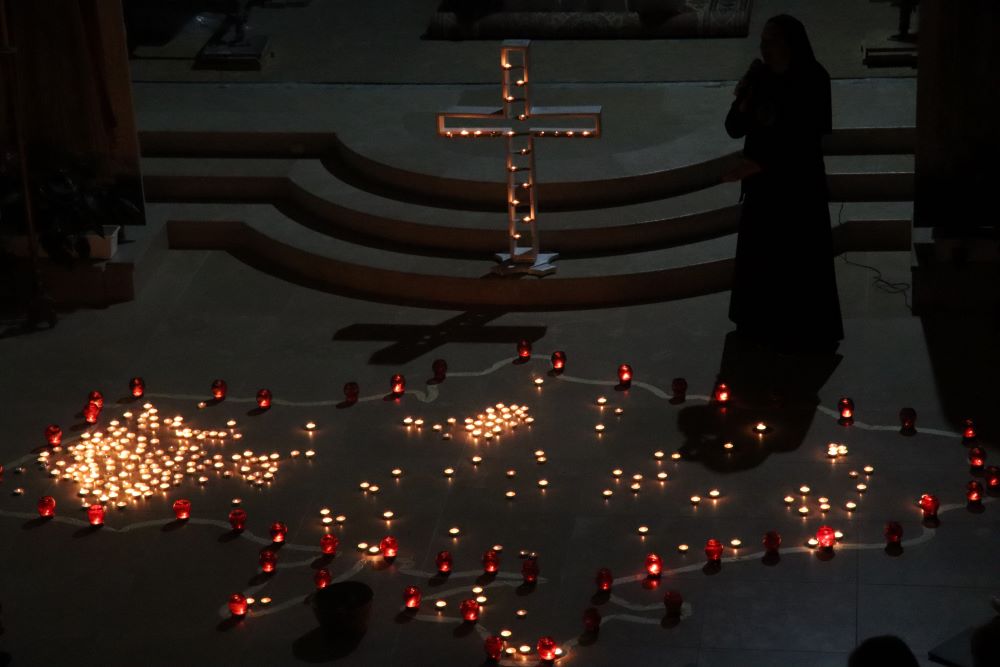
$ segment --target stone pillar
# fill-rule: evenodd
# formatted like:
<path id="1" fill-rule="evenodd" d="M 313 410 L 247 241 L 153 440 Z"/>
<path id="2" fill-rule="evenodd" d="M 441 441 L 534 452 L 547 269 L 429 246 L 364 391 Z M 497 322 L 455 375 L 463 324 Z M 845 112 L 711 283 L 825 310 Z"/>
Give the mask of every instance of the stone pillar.
<path id="1" fill-rule="evenodd" d="M 1000 183 L 1000 22 L 1000 4 L 994 0 L 922 0 L 919 38 L 915 222 L 917 226 L 951 231 L 998 225 L 996 188 Z M 983 215 L 992 208 L 994 215 Z"/>
<path id="2" fill-rule="evenodd" d="M 997 241 L 1000 234 L 1000 123 L 1000 3 L 995 0 L 920 0 L 914 222 L 919 237 L 922 229 L 926 243 L 916 245 L 918 264 L 914 269 L 914 311 L 922 315 L 939 310 L 992 311 L 1000 304 L 1000 282 L 993 282 L 993 288 L 984 289 L 988 282 L 1000 279 L 1000 253 Z"/>

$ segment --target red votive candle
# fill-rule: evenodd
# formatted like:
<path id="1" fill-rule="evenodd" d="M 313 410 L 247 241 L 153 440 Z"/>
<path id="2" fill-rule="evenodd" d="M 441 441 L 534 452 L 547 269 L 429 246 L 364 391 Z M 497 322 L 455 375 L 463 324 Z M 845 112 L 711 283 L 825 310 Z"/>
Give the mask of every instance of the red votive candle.
<path id="1" fill-rule="evenodd" d="M 103 505 L 98 504 L 94 504 L 89 507 L 87 511 L 89 523 L 94 527 L 98 527 L 104 525 L 105 513 L 105 509 Z"/>
<path id="2" fill-rule="evenodd" d="M 227 383 L 221 379 L 215 379 L 211 385 L 211 394 L 215 400 L 222 400 L 226 397 L 227 391 Z"/>
<path id="3" fill-rule="evenodd" d="M 319 568 L 314 575 L 314 584 L 318 590 L 326 588 L 332 581 L 332 576 L 327 568 Z"/>
<path id="4" fill-rule="evenodd" d="M 143 397 L 145 390 L 144 380 L 140 377 L 133 377 L 129 383 L 129 389 L 132 397 L 137 398 Z"/>
<path id="5" fill-rule="evenodd" d="M 172 507 L 176 520 L 186 520 L 190 518 L 191 508 L 191 504 L 190 500 L 184 499 L 178 499 L 173 503 Z"/>
<path id="6" fill-rule="evenodd" d="M 324 534 L 320 539 L 321 554 L 331 556 L 335 555 L 339 544 L 338 538 L 332 534 Z"/>
<path id="7" fill-rule="evenodd" d="M 415 586 L 409 586 L 404 589 L 403 598 L 405 608 L 410 609 L 416 609 L 420 607 L 422 600 L 422 594 L 420 589 Z"/>
<path id="8" fill-rule="evenodd" d="M 258 390 L 256 397 L 256 401 L 259 409 L 263 410 L 271 408 L 273 396 L 271 391 L 265 388 Z"/>
<path id="9" fill-rule="evenodd" d="M 230 511 L 228 519 L 233 531 L 240 532 L 244 530 L 247 517 L 247 512 L 239 507 Z"/>

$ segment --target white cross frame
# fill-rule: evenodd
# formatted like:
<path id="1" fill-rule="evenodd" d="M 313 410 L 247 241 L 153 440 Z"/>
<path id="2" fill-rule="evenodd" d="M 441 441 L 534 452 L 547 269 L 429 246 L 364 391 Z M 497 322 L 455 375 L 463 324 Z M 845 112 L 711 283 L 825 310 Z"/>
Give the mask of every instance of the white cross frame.
<path id="1" fill-rule="evenodd" d="M 501 47 L 502 93 L 503 104 L 499 107 L 453 107 L 437 115 L 438 136 L 453 138 L 505 137 L 507 146 L 506 167 L 509 253 L 497 253 L 498 265 L 494 271 L 501 273 L 525 273 L 542 276 L 555 272 L 558 253 L 541 252 L 537 223 L 538 203 L 534 138 L 598 138 L 601 131 L 601 106 L 532 107 L 530 98 L 529 57 L 530 40 L 504 40 Z M 522 244 L 526 234 L 530 245 Z"/>

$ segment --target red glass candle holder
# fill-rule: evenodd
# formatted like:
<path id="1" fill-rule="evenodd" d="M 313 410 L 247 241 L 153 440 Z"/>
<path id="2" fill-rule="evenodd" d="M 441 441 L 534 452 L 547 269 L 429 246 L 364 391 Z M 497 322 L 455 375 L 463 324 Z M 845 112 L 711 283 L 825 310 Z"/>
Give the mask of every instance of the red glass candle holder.
<path id="1" fill-rule="evenodd" d="M 713 403 L 720 405 L 724 405 L 729 403 L 731 396 L 730 390 L 728 386 L 725 382 L 718 380 L 713 388 L 712 399 Z"/>
<path id="2" fill-rule="evenodd" d="M 103 409 L 104 401 L 103 395 L 100 391 L 96 390 L 92 390 L 88 395 L 87 400 L 88 403 L 95 403 L 99 409 Z"/>
<path id="3" fill-rule="evenodd" d="M 435 359 L 432 364 L 432 369 L 433 379 L 437 382 L 442 382 L 446 379 L 448 367 L 446 360 L 442 359 Z"/>
<path id="4" fill-rule="evenodd" d="M 782 539 L 780 534 L 776 531 L 771 530 L 765 533 L 762 542 L 766 551 L 771 553 L 779 551 Z"/>
<path id="5" fill-rule="evenodd" d="M 272 523 L 270 530 L 270 535 L 273 543 L 278 544 L 285 542 L 288 530 L 287 525 L 280 521 Z"/>
<path id="6" fill-rule="evenodd" d="M 63 436 L 63 430 L 56 424 L 51 424 L 45 428 L 45 439 L 49 446 L 55 447 L 61 444 Z"/>
<path id="7" fill-rule="evenodd" d="M 220 401 L 226 397 L 228 389 L 227 384 L 223 379 L 215 379 L 211 385 L 211 392 L 212 396 L 215 400 Z"/>
<path id="8" fill-rule="evenodd" d="M 839 416 L 838 423 L 841 425 L 850 425 L 854 423 L 854 403 L 852 399 L 847 397 L 842 397 L 838 403 Z"/>
<path id="9" fill-rule="evenodd" d="M 936 496 L 932 494 L 923 494 L 919 499 L 918 504 L 923 514 L 924 518 L 932 519 L 937 517 L 938 510 L 940 506 L 940 502 Z"/>
<path id="10" fill-rule="evenodd" d="M 551 362 L 553 370 L 557 372 L 562 372 L 565 368 L 567 358 L 565 352 L 561 351 L 554 351 L 551 356 Z"/>
<path id="11" fill-rule="evenodd" d="M 977 432 L 974 423 L 972 419 L 965 419 L 963 423 L 963 442 L 968 443 L 975 441 L 977 438 Z"/>
<path id="12" fill-rule="evenodd" d="M 96 527 L 103 526 L 105 518 L 105 509 L 103 505 L 97 504 L 93 504 L 87 509 L 88 520 L 91 526 Z"/>
<path id="13" fill-rule="evenodd" d="M 420 607 L 422 600 L 422 592 L 417 586 L 409 586 L 404 589 L 403 598 L 405 609 L 416 609 Z"/>
<path id="14" fill-rule="evenodd" d="M 265 388 L 261 388 L 256 395 L 256 400 L 258 408 L 262 410 L 265 410 L 270 408 L 272 404 L 273 396 L 271 391 Z"/>
<path id="15" fill-rule="evenodd" d="M 688 388 L 688 383 L 685 378 L 679 377 L 672 380 L 671 385 L 672 399 L 676 402 L 682 402 L 686 400 L 686 395 Z"/>
<path id="16" fill-rule="evenodd" d="M 620 385 L 625 386 L 629 386 L 633 379 L 633 370 L 630 364 L 624 363 L 618 367 L 618 377 Z"/>
<path id="17" fill-rule="evenodd" d="M 404 376 L 401 374 L 394 374 L 390 379 L 390 391 L 393 396 L 400 396 L 404 394 L 406 385 Z"/>
<path id="18" fill-rule="evenodd" d="M 526 361 L 531 358 L 532 349 L 532 343 L 526 339 L 521 339 L 517 344 L 517 356 L 519 361 Z"/>
<path id="19" fill-rule="evenodd" d="M 40 517 L 45 518 L 49 518 L 55 516 L 56 500 L 51 496 L 44 496 L 37 502 L 37 510 Z"/>
<path id="20" fill-rule="evenodd" d="M 543 636 L 538 641 L 536 645 L 536 650 L 540 660 L 547 661 L 555 660 L 556 656 L 556 651 L 557 645 L 554 639 L 548 636 Z"/>
<path id="21" fill-rule="evenodd" d="M 266 548 L 259 553 L 259 562 L 262 572 L 267 573 L 273 573 L 276 569 L 278 557 L 276 552 L 270 548 Z"/>
<path id="22" fill-rule="evenodd" d="M 901 435 L 911 436 L 916 434 L 916 425 L 917 413 L 913 408 L 905 407 L 900 410 L 899 414 L 899 418 L 901 426 L 900 431 Z"/>
<path id="23" fill-rule="evenodd" d="M 888 546 L 897 545 L 901 543 L 903 532 L 902 525 L 898 522 L 894 521 L 890 521 L 885 524 L 884 531 L 884 535 Z"/>
<path id="24" fill-rule="evenodd" d="M 506 643 L 504 639 L 498 636 L 489 636 L 484 641 L 484 650 L 488 660 L 498 661 L 503 657 L 506 646 Z"/>
<path id="25" fill-rule="evenodd" d="M 444 575 L 451 572 L 453 564 L 453 559 L 451 553 L 448 551 L 442 551 L 437 554 L 435 561 L 436 567 L 439 574 Z"/>
<path id="26" fill-rule="evenodd" d="M 968 453 L 968 459 L 971 472 L 978 472 L 983 470 L 985 466 L 986 453 L 984 449 L 977 446 L 970 449 Z"/>
<path id="27" fill-rule="evenodd" d="M 228 604 L 228 608 L 230 613 L 233 617 L 240 618 L 244 617 L 247 613 L 248 609 L 248 603 L 246 597 L 239 593 L 234 593 L 229 597 Z"/>
<path id="28" fill-rule="evenodd" d="M 493 549 L 489 549 L 484 552 L 482 559 L 483 570 L 485 574 L 494 574 L 498 572 L 499 568 L 499 553 Z"/>
<path id="29" fill-rule="evenodd" d="M 996 466 L 988 466 L 985 471 L 986 486 L 989 491 L 994 492 L 1000 490 L 1000 467 Z"/>
<path id="30" fill-rule="evenodd" d="M 679 591 L 673 590 L 668 590 L 664 596 L 664 603 L 667 616 L 680 616 L 683 604 L 683 596 Z"/>
<path id="31" fill-rule="evenodd" d="M 392 536 L 387 536 L 381 540 L 379 547 L 382 557 L 386 559 L 392 559 L 397 557 L 399 547 L 397 539 Z"/>
<path id="32" fill-rule="evenodd" d="M 982 503 L 984 490 L 982 484 L 976 480 L 968 482 L 967 486 L 966 497 L 969 504 L 978 504 Z"/>
<path id="33" fill-rule="evenodd" d="M 537 557 L 530 557 L 524 559 L 522 563 L 522 573 L 523 583 L 531 585 L 536 584 L 537 582 L 540 571 Z"/>
<path id="34" fill-rule="evenodd" d="M 327 568 L 319 568 L 314 575 L 314 583 L 317 590 L 325 589 L 332 581 L 332 576 L 330 572 Z"/>
<path id="35" fill-rule="evenodd" d="M 132 378 L 129 383 L 129 389 L 130 393 L 133 398 L 143 398 L 145 391 L 145 384 L 143 378 L 137 376 Z"/>
<path id="36" fill-rule="evenodd" d="M 823 525 L 817 529 L 816 538 L 819 547 L 825 549 L 830 549 L 835 545 L 836 541 L 835 531 L 831 526 Z"/>
<path id="37" fill-rule="evenodd" d="M 334 535 L 329 533 L 323 535 L 320 539 L 320 545 L 322 555 L 332 556 L 336 554 L 339 543 L 339 539 Z"/>
<path id="38" fill-rule="evenodd" d="M 191 504 L 190 500 L 184 499 L 177 499 L 172 505 L 173 511 L 177 520 L 187 520 L 190 518 L 191 510 Z"/>
<path id="39" fill-rule="evenodd" d="M 83 415 L 84 419 L 87 424 L 95 424 L 98 420 L 102 409 L 94 402 L 90 402 L 83 408 Z"/>
<path id="40" fill-rule="evenodd" d="M 465 622 L 473 623 L 478 621 L 480 612 L 480 604 L 474 599 L 466 599 L 460 603 L 460 614 Z"/>
<path id="41" fill-rule="evenodd" d="M 247 513 L 244 509 L 236 508 L 229 511 L 228 519 L 232 529 L 235 532 L 243 532 L 247 518 Z"/>
<path id="42" fill-rule="evenodd" d="M 598 591 L 605 592 L 611 591 L 613 584 L 613 578 L 612 571 L 608 568 L 600 568 L 596 575 L 595 581 Z"/>
<path id="43" fill-rule="evenodd" d="M 718 540 L 713 538 L 707 541 L 704 550 L 706 557 L 708 563 L 719 563 L 724 550 L 722 543 Z"/>
<path id="44" fill-rule="evenodd" d="M 584 610 L 583 619 L 584 632 L 590 634 L 596 634 L 599 630 L 602 618 L 598 610 L 594 607 L 589 607 Z"/>
<path id="45" fill-rule="evenodd" d="M 663 569 L 663 563 L 662 558 L 657 554 L 651 553 L 647 555 L 645 562 L 645 567 L 648 577 L 657 577 L 661 576 Z"/>
<path id="46" fill-rule="evenodd" d="M 357 382 L 346 382 L 343 389 L 346 402 L 350 404 L 356 403 L 358 401 L 360 388 Z"/>

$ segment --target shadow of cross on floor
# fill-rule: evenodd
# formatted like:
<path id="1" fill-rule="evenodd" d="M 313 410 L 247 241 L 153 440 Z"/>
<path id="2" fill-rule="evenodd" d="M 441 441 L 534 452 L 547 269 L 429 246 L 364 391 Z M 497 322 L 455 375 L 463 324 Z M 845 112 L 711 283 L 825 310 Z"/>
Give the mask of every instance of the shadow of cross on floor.
<path id="1" fill-rule="evenodd" d="M 512 355 L 516 342 L 524 338 L 533 343 L 545 335 L 547 327 L 531 326 L 484 326 L 502 316 L 505 312 L 465 312 L 435 325 L 379 324 L 360 323 L 351 325 L 336 332 L 332 339 L 342 341 L 395 341 L 394 343 L 373 353 L 369 360 L 370 364 L 389 365 L 409 362 L 447 343 L 510 343 Z"/>

